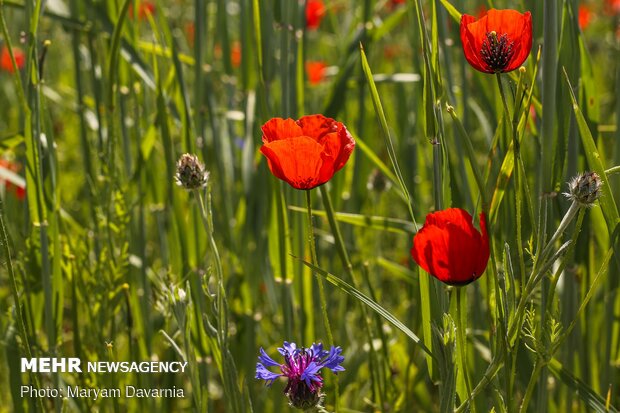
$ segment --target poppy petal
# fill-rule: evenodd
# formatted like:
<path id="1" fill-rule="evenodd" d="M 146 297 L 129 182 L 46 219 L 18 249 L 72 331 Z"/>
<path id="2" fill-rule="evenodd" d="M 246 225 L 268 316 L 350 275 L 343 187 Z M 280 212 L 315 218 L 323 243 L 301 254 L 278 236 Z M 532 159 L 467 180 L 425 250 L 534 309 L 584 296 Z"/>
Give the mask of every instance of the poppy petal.
<path id="1" fill-rule="evenodd" d="M 338 130 L 338 125 L 339 123 L 332 119 L 319 114 L 314 115 L 309 115 L 301 117 L 297 122 L 303 131 L 302 135 L 311 137 L 320 143 L 320 139 L 324 137 L 326 134 L 334 132 Z"/>
<path id="2" fill-rule="evenodd" d="M 484 214 L 480 215 L 482 235 L 473 225 L 471 215 L 465 210 L 457 208 L 442 210 L 427 215 L 424 225 L 415 236 L 411 255 L 418 265 L 442 282 L 452 285 L 464 285 L 471 282 L 480 277 L 486 268 L 489 256 L 489 243 Z"/>
<path id="3" fill-rule="evenodd" d="M 480 221 L 481 237 L 481 242 L 478 254 L 475 270 L 475 275 L 480 276 L 484 272 L 487 266 L 490 255 L 489 241 L 489 237 L 487 232 L 486 221 L 486 217 L 484 213 L 480 213 L 479 217 Z"/>
<path id="4" fill-rule="evenodd" d="M 444 257 L 448 257 L 448 252 L 447 233 L 443 230 L 435 226 L 425 226 L 416 234 L 411 252 L 413 258 L 420 267 L 433 276 L 444 282 L 448 282 L 450 278 L 450 270 L 448 261 Z"/>
<path id="5" fill-rule="evenodd" d="M 321 155 L 324 148 L 310 137 L 302 136 L 293 138 L 276 140 L 265 144 L 261 147 L 261 152 L 268 158 L 268 165 L 271 171 L 276 177 L 285 181 L 297 189 L 310 189 L 327 182 L 321 181 L 319 172 L 323 163 Z"/>
<path id="6" fill-rule="evenodd" d="M 264 144 L 266 143 L 278 140 L 302 136 L 304 135 L 300 126 L 292 119 L 272 118 L 262 126 L 263 135 L 262 139 Z"/>

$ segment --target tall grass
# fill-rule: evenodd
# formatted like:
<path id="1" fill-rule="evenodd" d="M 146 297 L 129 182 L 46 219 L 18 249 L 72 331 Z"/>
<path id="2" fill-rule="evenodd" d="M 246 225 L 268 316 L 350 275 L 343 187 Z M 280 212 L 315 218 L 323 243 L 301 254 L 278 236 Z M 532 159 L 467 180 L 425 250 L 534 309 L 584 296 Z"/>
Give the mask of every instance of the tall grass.
<path id="1" fill-rule="evenodd" d="M 140 12 L 146 1 L 27 1 L 0 0 L 2 43 L 14 56 L 20 48 L 26 57 L 23 69 L 0 72 L 0 158 L 17 166 L 26 183 L 25 201 L 2 181 L 0 295 L 1 310 L 0 411 L 115 411 L 290 412 L 279 380 L 269 389 L 253 377 L 260 346 L 272 353 L 284 342 L 335 344 L 344 348 L 344 373 L 324 375 L 325 409 L 331 412 L 496 411 L 568 412 L 617 411 L 620 380 L 620 218 L 617 204 L 620 200 L 620 47 L 618 19 L 603 2 L 586 1 L 594 16 L 587 27 L 578 27 L 578 1 L 535 1 L 411 0 L 401 5 L 386 0 L 330 1 L 318 31 L 305 28 L 305 2 L 285 0 L 207 0 L 155 2 L 152 14 Z M 272 117 L 296 117 L 319 112 L 343 122 L 358 142 L 350 162 L 327 184 L 305 195 L 272 177 L 260 152 L 261 125 Z M 409 255 L 413 237 L 428 212 L 453 206 L 487 214 L 492 256 L 484 276 L 466 288 L 447 287 L 418 268 Z M 524 69 L 496 77 L 479 73 L 465 63 L 459 37 L 460 13 L 476 14 L 481 5 L 532 11 L 535 44 Z M 189 364 L 186 374 L 26 374 L 20 372 L 19 357 L 78 357 L 85 361 L 186 360 Z M 29 383 L 38 387 L 175 387 L 185 389 L 185 398 L 22 399 L 19 386 Z M 197 153 L 210 171 L 209 189 L 188 193 L 174 184 L 175 162 L 183 152 Z M 580 208 L 562 195 L 570 178 L 586 169 L 602 176 L 603 195 L 592 208 Z M 308 81 L 304 63 L 318 60 L 328 64 L 327 77 L 316 85 Z"/>

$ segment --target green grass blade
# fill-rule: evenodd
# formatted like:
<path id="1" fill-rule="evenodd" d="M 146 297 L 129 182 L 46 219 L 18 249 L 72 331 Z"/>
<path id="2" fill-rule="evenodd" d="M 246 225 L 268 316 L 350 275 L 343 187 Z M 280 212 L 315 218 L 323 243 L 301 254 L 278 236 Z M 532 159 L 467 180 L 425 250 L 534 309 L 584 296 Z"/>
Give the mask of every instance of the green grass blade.
<path id="1" fill-rule="evenodd" d="M 427 348 L 418 336 L 394 316 L 380 305 L 358 290 L 338 277 L 302 259 L 301 262 L 323 277 L 329 282 L 336 286 L 345 292 L 358 300 L 370 308 L 406 335 L 424 351 L 429 356 L 434 359 L 436 359 L 434 354 Z"/>

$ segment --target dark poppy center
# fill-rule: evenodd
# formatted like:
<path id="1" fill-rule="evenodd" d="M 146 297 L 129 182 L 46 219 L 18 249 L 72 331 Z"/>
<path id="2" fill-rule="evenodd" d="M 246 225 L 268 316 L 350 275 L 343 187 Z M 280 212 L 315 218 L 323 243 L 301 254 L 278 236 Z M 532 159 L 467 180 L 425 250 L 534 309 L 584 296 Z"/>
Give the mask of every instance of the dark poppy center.
<path id="1" fill-rule="evenodd" d="M 503 72 L 508 65 L 514 53 L 513 43 L 504 32 L 500 37 L 494 30 L 486 34 L 486 38 L 483 42 L 480 52 L 482 59 L 489 69 L 495 72 Z"/>

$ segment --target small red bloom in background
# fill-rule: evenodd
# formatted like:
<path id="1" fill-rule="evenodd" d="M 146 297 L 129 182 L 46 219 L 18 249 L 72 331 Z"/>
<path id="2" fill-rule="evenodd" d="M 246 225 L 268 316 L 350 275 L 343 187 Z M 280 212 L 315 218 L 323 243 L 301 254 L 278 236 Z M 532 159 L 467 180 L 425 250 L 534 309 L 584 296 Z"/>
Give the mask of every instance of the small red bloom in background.
<path id="1" fill-rule="evenodd" d="M 390 0 L 389 6 L 392 10 L 401 5 L 406 4 L 406 0 Z"/>
<path id="2" fill-rule="evenodd" d="M 149 1 L 145 0 L 140 2 L 138 9 L 138 20 L 142 21 L 147 19 L 149 15 L 150 16 L 154 15 L 156 9 L 155 4 Z M 135 19 L 133 4 L 130 4 L 128 12 L 131 19 Z"/>
<path id="3" fill-rule="evenodd" d="M 5 46 L 3 46 L 0 55 L 0 69 L 1 69 L 10 73 L 14 73 L 14 68 L 12 64 L 11 57 L 8 48 Z M 21 70 L 24 67 L 26 58 L 22 50 L 14 46 L 12 49 L 17 68 Z"/>
<path id="4" fill-rule="evenodd" d="M 185 31 L 188 42 L 191 47 L 193 47 L 195 42 L 195 26 L 194 22 L 187 22 L 185 25 Z"/>
<path id="5" fill-rule="evenodd" d="M 605 5 L 605 13 L 611 15 L 613 15 L 620 14 L 620 0 L 606 0 Z"/>
<path id="6" fill-rule="evenodd" d="M 481 276 L 486 268 L 490 254 L 489 245 L 489 238 L 487 232 L 484 213 L 480 213 L 480 232 L 473 226 L 471 215 L 465 210 L 458 208 L 452 208 L 428 214 L 424 225 L 416 234 L 411 254 L 416 263 L 427 272 L 441 281 L 450 285 L 464 285 L 472 282 Z"/>
<path id="7" fill-rule="evenodd" d="M 310 84 L 315 85 L 320 83 L 324 80 L 327 66 L 323 61 L 308 61 L 305 63 L 305 67 L 308 80 Z"/>
<path id="8" fill-rule="evenodd" d="M 8 176 L 4 173 L 0 173 L 0 185 L 4 184 L 6 192 L 14 192 L 18 200 L 22 201 L 26 198 L 25 182 L 22 178 L 16 175 L 22 168 L 21 164 L 0 158 L 0 169 L 5 171 L 10 175 Z"/>
<path id="9" fill-rule="evenodd" d="M 589 7 L 590 6 L 584 5 L 583 4 L 579 6 L 578 11 L 578 22 L 581 29 L 584 30 L 588 27 L 592 18 L 592 12 Z"/>
<path id="10" fill-rule="evenodd" d="M 324 16 L 326 11 L 324 4 L 322 0 L 308 0 L 306 6 L 306 27 L 311 30 L 316 30 L 320 25 L 321 21 Z"/>
<path id="11" fill-rule="evenodd" d="M 263 132 L 261 152 L 267 159 L 269 168 L 274 176 L 286 182 L 294 188 L 308 190 L 323 184 L 330 180 L 335 173 L 345 165 L 355 146 L 355 141 L 343 124 L 325 116 L 318 114 L 305 116 L 296 121 L 292 119 L 272 118 L 261 127 Z"/>
<path id="12" fill-rule="evenodd" d="M 231 52 L 231 62 L 233 67 L 237 68 L 241 65 L 242 57 L 242 52 L 241 45 L 238 41 L 234 41 L 232 45 Z"/>
<path id="13" fill-rule="evenodd" d="M 461 15 L 460 34 L 466 60 L 477 70 L 486 73 L 496 73 L 509 72 L 520 67 L 529 55 L 532 45 L 532 24 L 530 11 L 522 14 L 514 10 L 502 10 L 490 9 L 487 14 L 478 20 L 474 17 L 466 14 Z"/>

